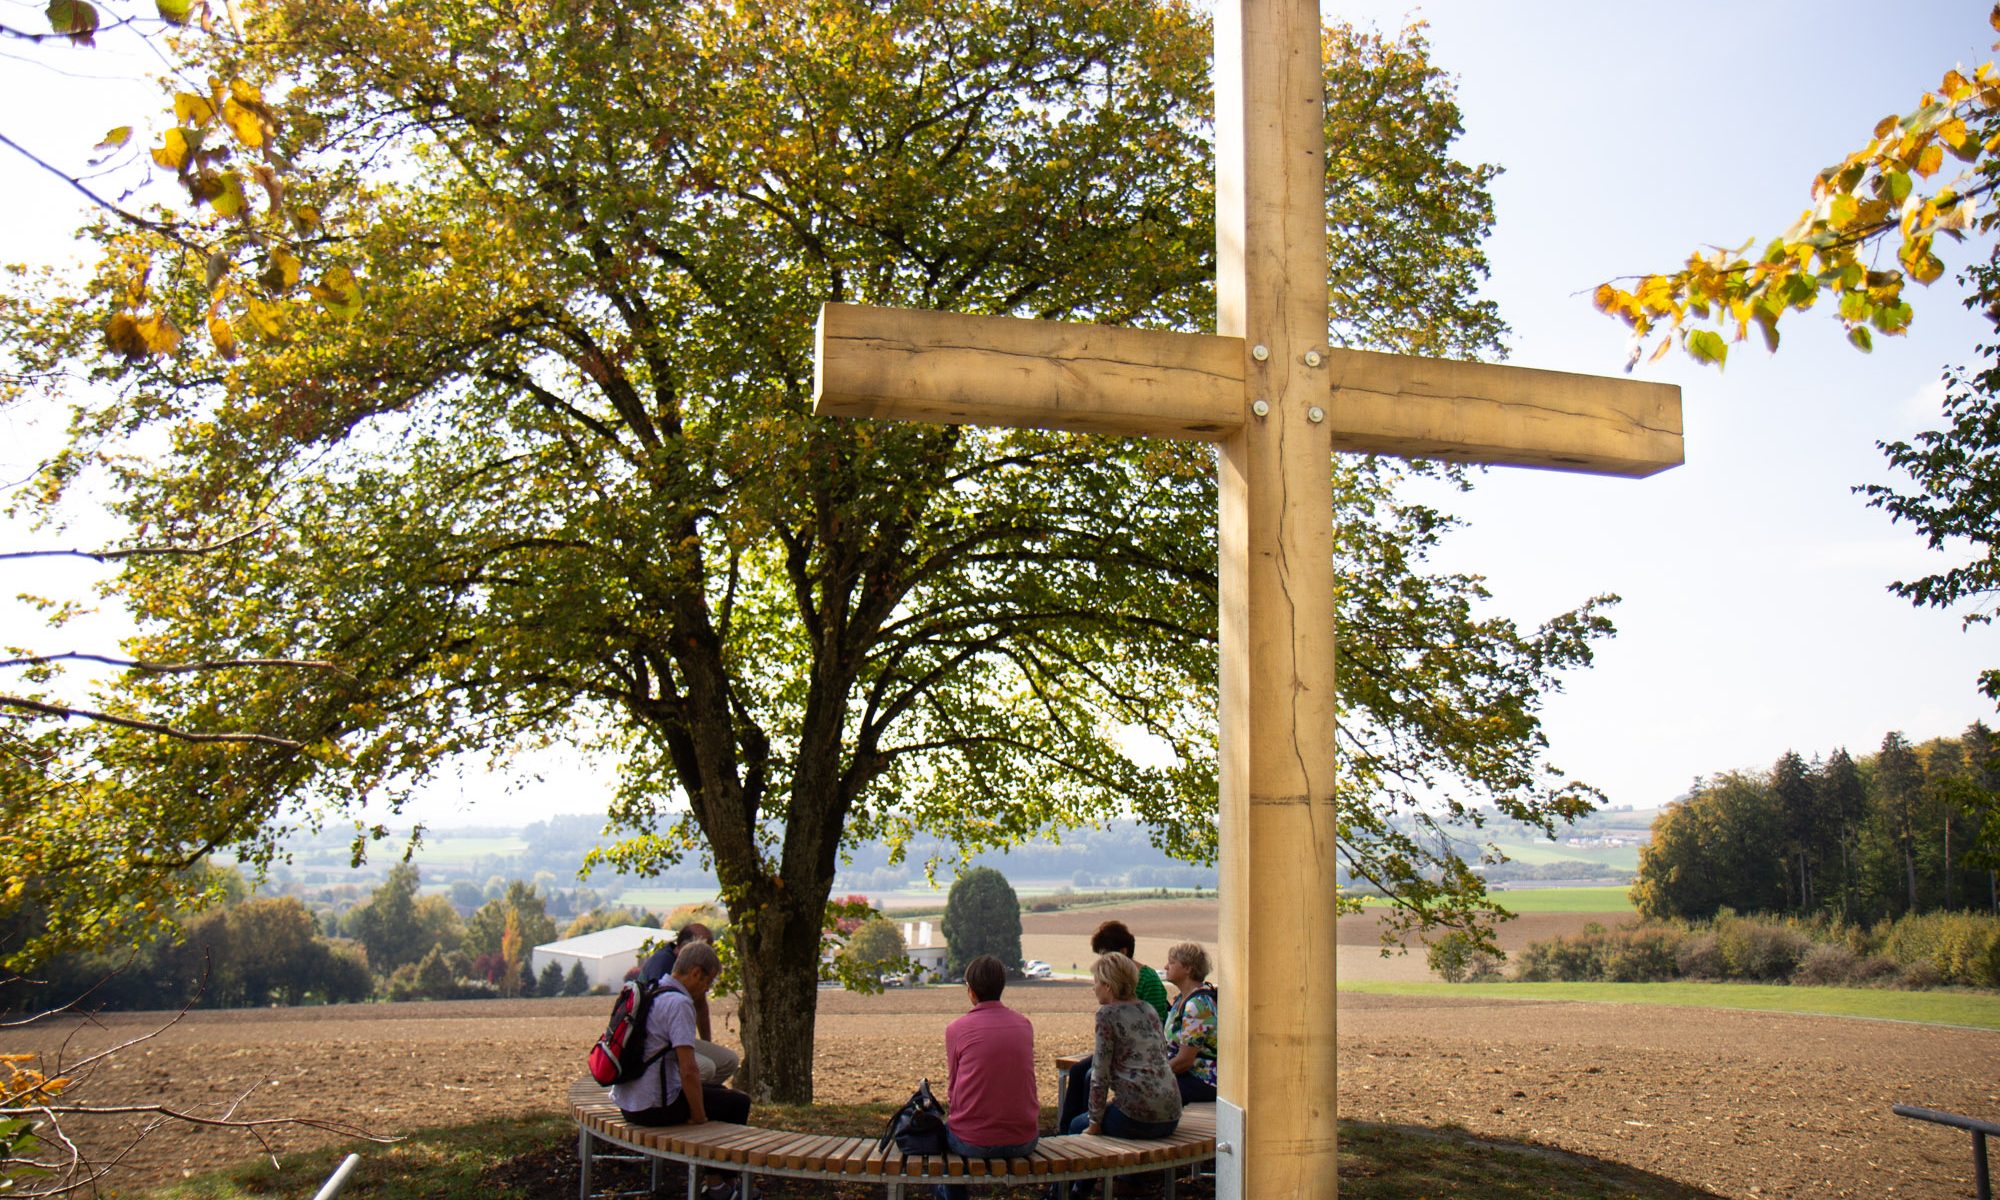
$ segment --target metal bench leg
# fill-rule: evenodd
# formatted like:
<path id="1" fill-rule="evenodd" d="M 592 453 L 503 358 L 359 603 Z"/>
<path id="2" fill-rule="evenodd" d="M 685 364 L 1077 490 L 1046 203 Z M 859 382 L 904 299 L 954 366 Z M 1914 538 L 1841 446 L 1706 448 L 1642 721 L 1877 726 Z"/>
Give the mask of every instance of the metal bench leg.
<path id="1" fill-rule="evenodd" d="M 1176 1194 L 1179 1167 L 1177 1166 L 1166 1171 L 1163 1193 L 1164 1200 L 1176 1200 Z"/>
<path id="2" fill-rule="evenodd" d="M 694 1161 L 690 1160 L 687 1164 L 687 1200 L 698 1200 L 700 1169 Z"/>
<path id="3" fill-rule="evenodd" d="M 580 1163 L 580 1183 L 579 1200 L 589 1200 L 592 1192 L 592 1175 L 593 1135 L 586 1129 L 580 1127 L 578 1148 Z"/>
<path id="4" fill-rule="evenodd" d="M 1975 1129 L 1973 1136 L 1975 1187 L 1977 1200 L 1991 1200 L 1992 1193 L 1990 1183 L 1986 1133 Z"/>

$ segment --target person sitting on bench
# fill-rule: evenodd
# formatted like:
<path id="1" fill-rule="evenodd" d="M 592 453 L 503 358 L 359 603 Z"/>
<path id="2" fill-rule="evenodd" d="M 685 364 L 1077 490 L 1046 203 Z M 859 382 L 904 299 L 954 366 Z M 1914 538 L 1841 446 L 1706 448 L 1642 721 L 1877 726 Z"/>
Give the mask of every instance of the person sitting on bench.
<path id="1" fill-rule="evenodd" d="M 1167 1017 L 1165 1035 L 1170 1056 L 1170 1069 L 1174 1072 L 1183 1104 L 1214 1101 L 1217 1097 L 1218 1017 L 1217 990 L 1206 982 L 1209 968 L 1208 955 L 1198 942 L 1183 942 L 1172 947 L 1167 954 L 1164 979 L 1178 990 Z"/>
<path id="2" fill-rule="evenodd" d="M 948 1069 L 947 1143 L 951 1152 L 970 1158 L 1017 1158 L 1032 1155 L 1038 1142 L 1040 1112 L 1035 1077 L 1033 1025 L 1027 1018 L 999 1002 L 1006 983 L 1006 970 L 997 958 L 986 953 L 968 963 L 963 973 L 972 1010 L 948 1024 L 945 1035 Z M 935 1189 L 939 1200 L 965 1200 L 969 1191 L 964 1184 L 941 1184 Z"/>
<path id="3" fill-rule="evenodd" d="M 643 1049 L 647 1058 L 657 1063 L 634 1080 L 613 1085 L 609 1097 L 630 1124 L 645 1126 L 700 1125 L 712 1120 L 740 1125 L 747 1124 L 752 1099 L 745 1093 L 714 1084 L 702 1084 L 694 1049 L 697 1040 L 694 996 L 705 996 L 720 973 L 720 961 L 712 945 L 696 940 L 678 950 L 673 969 L 648 1011 Z M 714 1200 L 733 1194 L 733 1185 L 724 1179 L 711 1182 L 708 1195 Z"/>
<path id="4" fill-rule="evenodd" d="M 740 1056 L 733 1050 L 712 1041 L 710 1018 L 706 996 L 695 996 L 694 1001 L 697 1036 L 694 1048 L 703 1084 L 726 1084 L 740 1066 Z M 649 984 L 671 976 L 679 950 L 696 941 L 713 944 L 715 936 L 708 925 L 690 920 L 679 930 L 674 939 L 659 946 L 639 968 L 639 977 Z"/>

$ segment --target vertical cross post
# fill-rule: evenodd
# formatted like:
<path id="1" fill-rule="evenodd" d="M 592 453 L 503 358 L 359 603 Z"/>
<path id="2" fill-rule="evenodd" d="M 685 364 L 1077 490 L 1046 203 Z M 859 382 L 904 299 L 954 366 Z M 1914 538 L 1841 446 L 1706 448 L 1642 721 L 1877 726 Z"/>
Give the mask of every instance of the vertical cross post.
<path id="1" fill-rule="evenodd" d="M 1218 333 L 1243 339 L 1246 408 L 1254 415 L 1220 446 L 1220 972 L 1232 996 L 1219 1051 L 1221 1100 L 1244 1109 L 1244 1129 L 1234 1153 L 1218 1159 L 1218 1195 L 1266 1198 L 1336 1196 L 1336 838 L 1334 792 L 1335 653 L 1329 434 L 1323 416 L 1330 397 L 1324 354 L 1328 311 L 1323 80 L 1319 13 L 1315 0 L 1224 0 L 1216 16 Z"/>

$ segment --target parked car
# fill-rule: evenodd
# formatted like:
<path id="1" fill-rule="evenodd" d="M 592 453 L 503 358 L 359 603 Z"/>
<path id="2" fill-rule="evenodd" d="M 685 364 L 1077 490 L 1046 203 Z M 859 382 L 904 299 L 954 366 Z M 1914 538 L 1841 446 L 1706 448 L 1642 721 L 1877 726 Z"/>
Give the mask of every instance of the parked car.
<path id="1" fill-rule="evenodd" d="M 1022 964 L 1023 975 L 1029 979 L 1046 979 L 1052 977 L 1052 969 L 1049 963 L 1039 960 L 1028 960 Z"/>

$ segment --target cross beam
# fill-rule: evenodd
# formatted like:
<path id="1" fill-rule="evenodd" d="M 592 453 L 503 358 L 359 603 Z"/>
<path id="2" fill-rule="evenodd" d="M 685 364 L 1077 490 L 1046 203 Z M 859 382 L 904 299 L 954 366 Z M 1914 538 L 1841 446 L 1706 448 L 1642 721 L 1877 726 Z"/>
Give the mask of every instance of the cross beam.
<path id="1" fill-rule="evenodd" d="M 1246 351 L 1241 338 L 832 303 L 823 305 L 817 327 L 815 413 L 822 415 L 1039 428 L 1124 436 L 1156 436 L 1225 441 L 1252 418 L 1244 409 Z M 1323 420 L 1332 450 L 1643 477 L 1683 463 L 1679 388 L 1666 384 L 1376 352 L 1335 349 L 1321 352 L 1328 390 Z"/>

